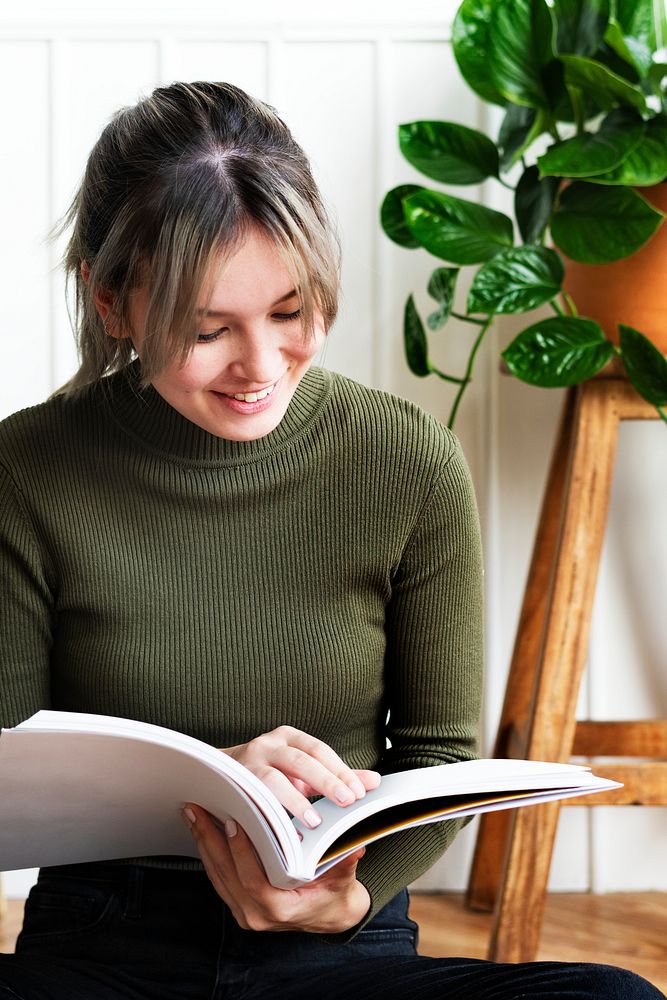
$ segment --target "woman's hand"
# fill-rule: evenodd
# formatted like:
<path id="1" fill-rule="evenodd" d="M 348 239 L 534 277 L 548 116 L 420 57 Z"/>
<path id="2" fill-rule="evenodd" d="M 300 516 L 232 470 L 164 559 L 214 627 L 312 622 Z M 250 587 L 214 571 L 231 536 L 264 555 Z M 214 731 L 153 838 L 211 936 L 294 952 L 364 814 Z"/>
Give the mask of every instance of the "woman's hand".
<path id="1" fill-rule="evenodd" d="M 191 831 L 208 876 L 219 896 L 226 902 L 239 925 L 245 930 L 266 931 L 304 931 L 318 933 L 337 933 L 353 927 L 364 917 L 370 905 L 370 898 L 366 889 L 356 878 L 357 865 L 364 852 L 364 847 L 337 864 L 318 879 L 297 889 L 277 889 L 269 883 L 250 841 L 242 829 L 232 820 L 226 821 L 224 834 L 204 809 L 188 803 L 182 813 Z"/>
<path id="2" fill-rule="evenodd" d="M 244 744 L 223 750 L 245 766 L 267 785 L 289 812 L 303 821 L 306 826 L 314 828 L 322 821 L 316 809 L 306 797 L 320 795 L 341 806 L 346 806 L 363 797 L 367 791 L 380 785 L 380 775 L 374 771 L 350 768 L 327 744 L 304 732 L 289 726 L 280 726 L 270 732 L 263 734 Z"/>

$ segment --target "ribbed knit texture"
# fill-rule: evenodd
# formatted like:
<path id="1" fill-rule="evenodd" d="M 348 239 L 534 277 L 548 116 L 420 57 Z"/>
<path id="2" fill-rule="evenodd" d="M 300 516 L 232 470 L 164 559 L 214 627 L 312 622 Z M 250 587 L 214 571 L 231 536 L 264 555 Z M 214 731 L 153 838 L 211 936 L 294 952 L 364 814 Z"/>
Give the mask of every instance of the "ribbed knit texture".
<path id="1" fill-rule="evenodd" d="M 220 747 L 237 744 L 286 722 L 329 742 L 350 765 L 388 771 L 471 758 L 476 750 L 482 647 L 481 566 L 477 516 L 467 468 L 453 435 L 414 405 L 316 368 L 306 374 L 278 428 L 257 442 L 233 442 L 215 437 L 185 419 L 152 389 L 140 394 L 135 367 L 70 401 L 60 396 L 0 423 L 0 725 L 11 726 L 43 707 L 124 716 L 171 727 Z M 374 901 L 370 917 L 399 889 L 432 865 L 459 827 L 448 823 L 394 835 L 370 847 L 358 870 Z"/>

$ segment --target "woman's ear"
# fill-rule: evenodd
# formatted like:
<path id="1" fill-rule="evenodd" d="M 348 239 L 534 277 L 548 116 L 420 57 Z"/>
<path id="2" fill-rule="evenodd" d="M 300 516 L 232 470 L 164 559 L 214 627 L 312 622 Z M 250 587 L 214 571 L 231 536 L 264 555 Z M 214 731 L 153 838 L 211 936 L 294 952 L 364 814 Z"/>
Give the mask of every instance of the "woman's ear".
<path id="1" fill-rule="evenodd" d="M 113 312 L 114 300 L 113 292 L 107 289 L 102 289 L 98 287 L 94 290 L 93 301 L 95 306 L 102 321 L 105 331 L 108 335 L 117 339 L 121 339 L 129 335 L 118 328 Z M 86 261 L 82 261 L 80 267 L 81 276 L 85 284 L 88 284 L 90 277 L 90 269 Z"/>

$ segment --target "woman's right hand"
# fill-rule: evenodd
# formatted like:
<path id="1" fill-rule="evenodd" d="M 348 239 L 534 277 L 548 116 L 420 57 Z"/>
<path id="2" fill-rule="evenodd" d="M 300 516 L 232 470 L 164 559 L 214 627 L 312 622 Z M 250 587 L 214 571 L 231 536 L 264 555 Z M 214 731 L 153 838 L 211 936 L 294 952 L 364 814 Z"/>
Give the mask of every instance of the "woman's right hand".
<path id="1" fill-rule="evenodd" d="M 375 771 L 351 768 L 325 743 L 302 731 L 285 725 L 259 736 L 244 744 L 228 748 L 223 751 L 245 766 L 269 787 L 285 808 L 312 829 L 322 821 L 316 808 L 306 796 L 323 796 L 342 807 L 350 805 L 380 784 L 380 775 Z"/>

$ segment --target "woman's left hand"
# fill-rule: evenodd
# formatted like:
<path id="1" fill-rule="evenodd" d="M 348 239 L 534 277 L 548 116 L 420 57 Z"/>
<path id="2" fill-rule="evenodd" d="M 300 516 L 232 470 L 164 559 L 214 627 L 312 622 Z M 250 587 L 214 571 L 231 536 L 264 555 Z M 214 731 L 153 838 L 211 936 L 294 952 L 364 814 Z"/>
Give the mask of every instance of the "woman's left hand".
<path id="1" fill-rule="evenodd" d="M 205 810 L 195 805 L 188 804 L 184 813 L 208 876 L 218 894 L 226 902 L 239 925 L 245 930 L 268 931 L 304 931 L 316 933 L 337 933 L 351 928 L 363 918 L 370 906 L 370 898 L 366 889 L 356 878 L 357 865 L 365 850 L 361 849 L 340 862 L 316 880 L 296 889 L 277 889 L 270 884 L 248 837 L 234 821 L 227 821 L 224 834 Z"/>

